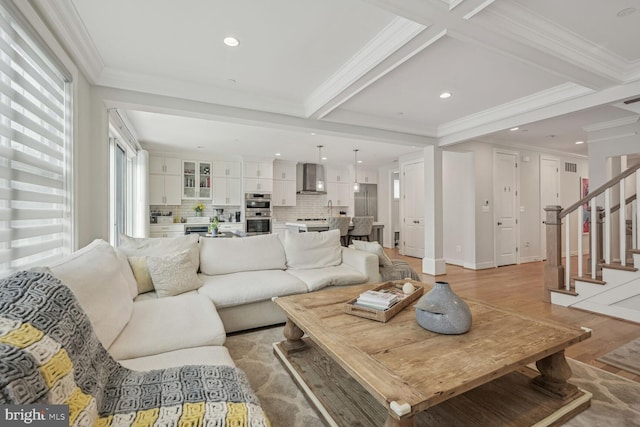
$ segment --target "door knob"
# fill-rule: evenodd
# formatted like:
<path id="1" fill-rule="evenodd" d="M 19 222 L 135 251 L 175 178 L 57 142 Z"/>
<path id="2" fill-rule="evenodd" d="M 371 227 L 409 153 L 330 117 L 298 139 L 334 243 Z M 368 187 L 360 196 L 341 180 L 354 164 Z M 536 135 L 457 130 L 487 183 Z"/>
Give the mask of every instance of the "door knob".
<path id="1" fill-rule="evenodd" d="M 502 222 L 498 222 L 497 224 L 498 226 L 502 225 Z"/>

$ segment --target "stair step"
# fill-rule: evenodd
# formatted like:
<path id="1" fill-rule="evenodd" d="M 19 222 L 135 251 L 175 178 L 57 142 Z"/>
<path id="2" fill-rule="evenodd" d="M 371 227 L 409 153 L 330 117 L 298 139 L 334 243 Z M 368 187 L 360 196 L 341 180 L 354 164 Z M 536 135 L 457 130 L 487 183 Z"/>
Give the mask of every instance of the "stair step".
<path id="1" fill-rule="evenodd" d="M 616 263 L 608 264 L 603 263 L 598 265 L 604 268 L 608 268 L 618 270 L 634 272 L 638 271 L 638 269 L 633 266 L 628 265 L 624 266 L 620 264 Z"/>
<path id="2" fill-rule="evenodd" d="M 584 276 L 580 277 L 578 276 L 574 276 L 570 279 L 572 279 L 572 281 L 578 280 L 589 283 L 601 285 L 605 285 L 607 283 L 599 278 L 593 279 L 589 276 Z"/>
<path id="3" fill-rule="evenodd" d="M 575 288 L 572 286 L 570 290 L 562 289 L 550 289 L 550 292 L 559 293 L 574 296 L 578 296 L 578 294 L 579 293 L 575 292 Z"/>

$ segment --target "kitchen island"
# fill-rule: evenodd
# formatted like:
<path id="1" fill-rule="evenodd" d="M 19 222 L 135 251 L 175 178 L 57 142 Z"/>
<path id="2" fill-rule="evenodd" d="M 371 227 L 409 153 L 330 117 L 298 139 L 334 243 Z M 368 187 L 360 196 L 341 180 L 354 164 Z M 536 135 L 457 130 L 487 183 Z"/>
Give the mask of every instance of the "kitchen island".
<path id="1" fill-rule="evenodd" d="M 286 222 L 285 224 L 288 230 L 294 232 L 321 231 L 325 231 L 329 229 L 328 224 L 326 220 L 322 220 L 320 221 L 304 221 Z M 383 235 L 384 223 L 380 222 L 373 222 L 372 231 L 369 237 L 369 241 L 376 241 L 382 245 L 383 245 Z M 350 224 L 349 229 L 354 228 Z"/>

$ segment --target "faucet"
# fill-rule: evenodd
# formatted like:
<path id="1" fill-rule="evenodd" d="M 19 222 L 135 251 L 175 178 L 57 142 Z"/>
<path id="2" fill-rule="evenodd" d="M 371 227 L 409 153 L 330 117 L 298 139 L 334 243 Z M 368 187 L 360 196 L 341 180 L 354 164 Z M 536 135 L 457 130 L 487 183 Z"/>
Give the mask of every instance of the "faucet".
<path id="1" fill-rule="evenodd" d="M 332 215 L 332 206 L 333 208 L 332 200 L 329 199 L 327 203 L 327 204 L 329 215 L 330 218 Z"/>

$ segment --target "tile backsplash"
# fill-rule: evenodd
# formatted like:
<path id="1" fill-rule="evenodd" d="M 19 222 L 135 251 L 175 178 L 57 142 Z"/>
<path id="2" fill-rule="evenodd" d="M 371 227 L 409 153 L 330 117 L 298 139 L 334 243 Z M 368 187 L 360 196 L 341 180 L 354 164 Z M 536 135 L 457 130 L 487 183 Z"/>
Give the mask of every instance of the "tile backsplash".
<path id="1" fill-rule="evenodd" d="M 325 218 L 329 216 L 329 210 L 327 206 L 327 195 L 302 195 L 298 194 L 296 197 L 296 206 L 286 207 L 273 207 L 273 216 L 276 221 L 294 221 L 300 218 Z M 334 216 L 338 215 L 340 210 L 346 210 L 346 207 L 333 206 L 332 212 Z"/>

